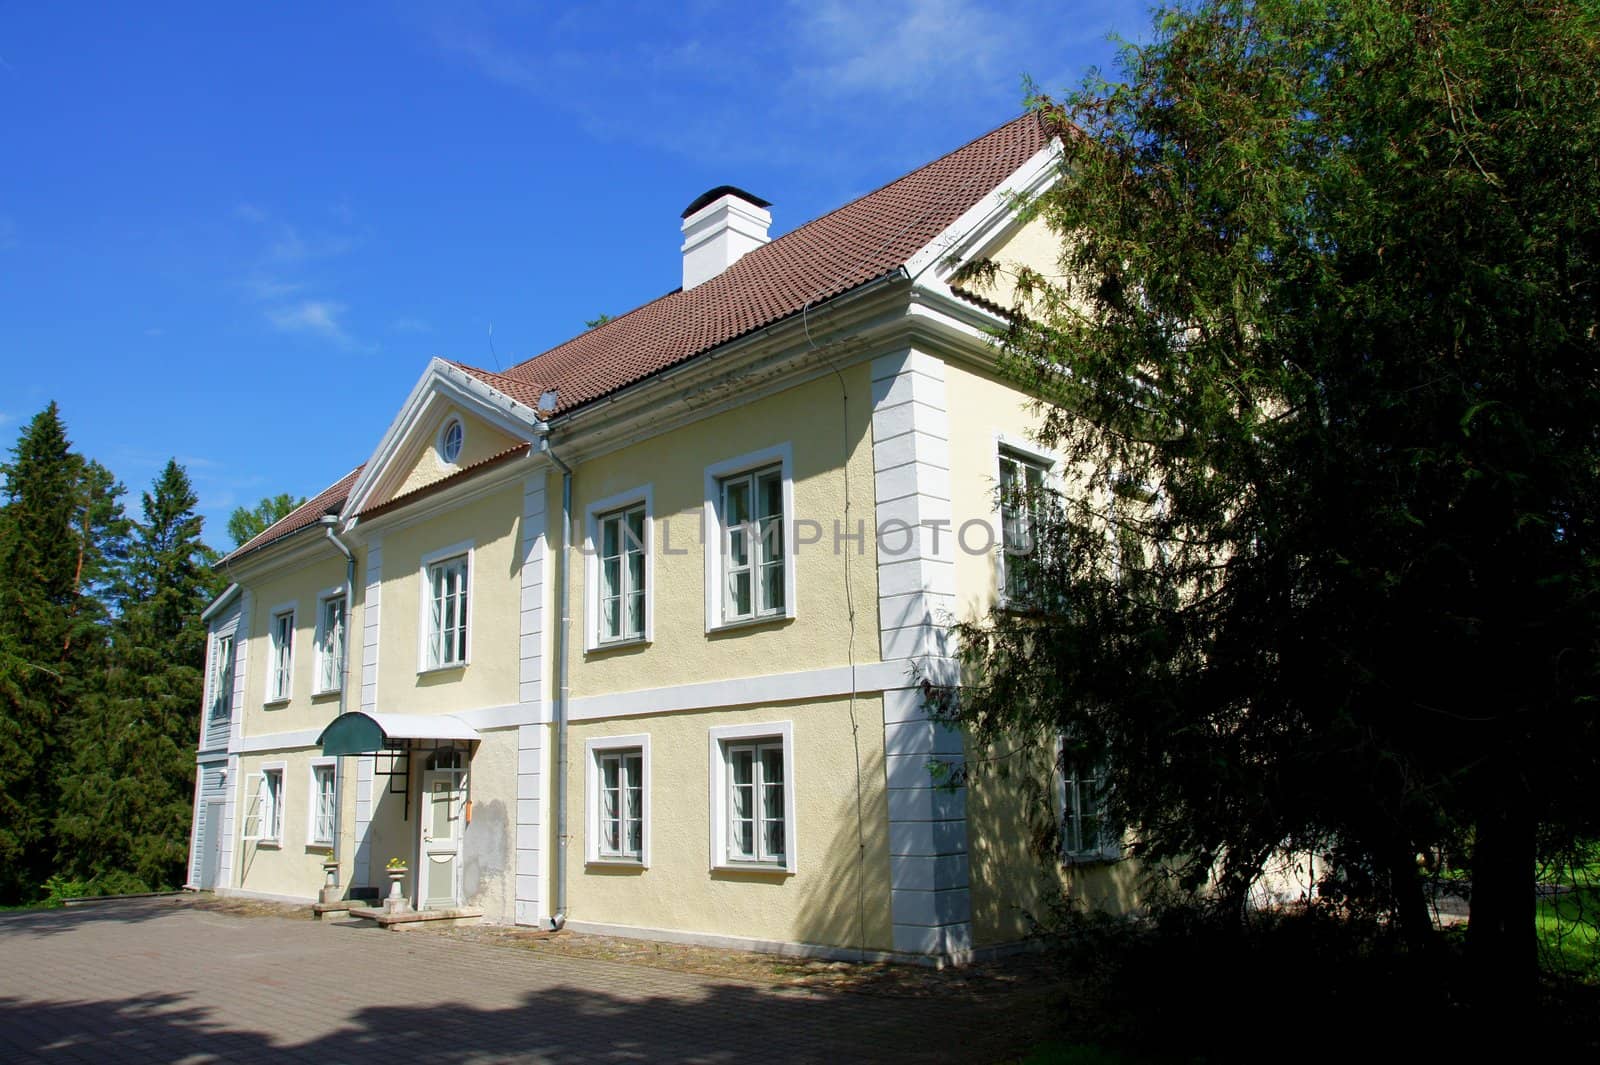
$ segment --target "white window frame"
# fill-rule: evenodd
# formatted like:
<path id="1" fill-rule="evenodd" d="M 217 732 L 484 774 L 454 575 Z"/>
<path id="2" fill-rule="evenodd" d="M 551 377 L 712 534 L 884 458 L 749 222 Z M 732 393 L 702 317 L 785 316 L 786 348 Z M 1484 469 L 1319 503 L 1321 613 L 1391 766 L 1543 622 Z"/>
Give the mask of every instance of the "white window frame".
<path id="1" fill-rule="evenodd" d="M 472 586 L 476 569 L 474 542 L 469 540 L 448 546 L 423 555 L 419 565 L 418 621 L 418 674 L 461 669 L 471 663 L 472 654 L 475 610 L 477 597 Z M 430 571 L 434 566 L 463 556 L 466 564 L 465 592 L 467 603 L 466 615 L 465 650 L 459 660 L 441 664 L 433 664 L 430 655 L 434 635 L 431 630 L 433 597 Z"/>
<path id="2" fill-rule="evenodd" d="M 705 470 L 703 507 L 706 633 L 797 617 L 794 479 L 792 444 L 784 443 L 710 465 Z M 725 529 L 722 519 L 722 481 L 739 475 L 751 473 L 773 466 L 779 467 L 782 486 L 782 528 L 784 572 L 784 605 L 781 610 L 754 614 L 750 617 L 728 619 L 725 615 L 723 548 Z M 751 599 L 754 604 L 759 579 L 753 574 Z"/>
<path id="3" fill-rule="evenodd" d="M 293 692 L 294 638 L 298 620 L 298 601 L 277 606 L 269 611 L 267 689 L 265 703 L 269 705 L 285 703 L 291 699 Z M 279 621 L 284 617 L 288 618 L 288 636 L 286 645 L 281 641 Z"/>
<path id="4" fill-rule="evenodd" d="M 590 738 L 585 744 L 586 862 L 590 864 L 633 866 L 649 868 L 651 860 L 651 742 L 649 733 Z M 601 847 L 601 790 L 603 779 L 600 764 L 602 755 L 638 750 L 641 760 L 641 846 L 639 855 L 606 854 Z"/>
<path id="5" fill-rule="evenodd" d="M 245 777 L 245 796 L 242 840 L 266 846 L 281 846 L 283 841 L 284 808 L 286 801 L 286 762 L 262 762 L 255 771 Z M 268 777 L 277 777 L 276 798 L 267 784 Z M 255 819 L 255 831 L 251 831 L 251 818 Z M 252 808 L 259 802 L 259 809 Z"/>
<path id="6" fill-rule="evenodd" d="M 653 486 L 648 484 L 589 503 L 585 508 L 585 540 L 582 548 L 585 558 L 585 651 L 653 642 L 653 613 L 655 585 L 653 530 Z M 600 524 L 602 520 L 642 506 L 644 510 L 643 536 L 644 574 L 644 608 L 643 627 L 640 635 L 611 638 L 602 636 L 602 611 L 600 581 Z"/>
<path id="7" fill-rule="evenodd" d="M 338 759 L 331 757 L 320 757 L 311 759 L 308 774 L 308 792 L 306 838 L 308 847 L 332 847 L 338 828 Z M 326 836 L 319 834 L 318 825 L 321 797 L 318 785 L 320 770 L 328 770 L 332 783 L 332 806 L 328 820 L 329 831 Z"/>
<path id="8" fill-rule="evenodd" d="M 1003 463 L 1007 456 L 1040 469 L 1043 474 L 1042 484 L 1047 489 L 1059 492 L 1062 488 L 1062 461 L 1059 455 L 1023 438 L 997 431 L 994 435 L 994 474 L 995 504 L 993 512 L 995 539 L 995 592 L 1000 609 L 1029 607 L 1029 602 L 1011 597 L 1007 591 L 1007 554 L 1005 540 L 1004 509 L 1000 498 L 1003 481 Z"/>
<path id="9" fill-rule="evenodd" d="M 219 717 L 231 722 L 234 710 L 234 693 L 237 683 L 238 652 L 237 625 L 237 620 L 226 627 L 213 632 L 211 636 L 204 729 L 208 729 Z M 225 640 L 229 648 L 229 660 L 225 669 L 220 651 Z M 219 714 L 219 705 L 225 712 Z"/>
<path id="10" fill-rule="evenodd" d="M 314 648 L 313 696 L 337 693 L 343 687 L 345 672 L 345 659 L 348 654 L 350 635 L 350 617 L 349 604 L 343 587 L 325 590 L 318 596 Z M 331 685 L 325 683 L 329 655 L 324 645 L 327 639 L 327 607 L 334 599 L 342 602 L 341 642 L 338 659 L 334 664 L 334 677 Z"/>
<path id="11" fill-rule="evenodd" d="M 436 440 L 436 453 L 440 461 L 444 464 L 454 466 L 459 464 L 460 458 L 465 449 L 465 420 L 459 413 L 453 412 L 445 417 L 440 426 Z M 452 426 L 460 426 L 460 445 L 455 456 L 450 458 L 447 454 L 447 439 Z"/>
<path id="12" fill-rule="evenodd" d="M 716 871 L 777 872 L 795 874 L 798 867 L 798 823 L 796 817 L 797 784 L 792 721 L 717 727 L 708 730 L 710 837 L 711 868 Z M 763 741 L 781 743 L 784 765 L 784 783 L 785 853 L 781 862 L 763 862 L 730 857 L 727 844 L 729 828 L 728 779 L 728 749 L 750 743 Z"/>
<path id="13" fill-rule="evenodd" d="M 1109 828 L 1102 799 L 1098 812 L 1101 824 L 1100 836 L 1092 846 L 1081 846 L 1081 823 L 1080 789 L 1085 776 L 1077 765 L 1064 765 L 1062 754 L 1063 741 L 1058 738 L 1054 773 L 1059 817 L 1060 847 L 1063 863 L 1069 865 L 1116 861 L 1122 858 L 1121 837 Z M 1088 780 L 1103 780 L 1104 768 L 1099 768 Z M 1073 827 L 1074 821 L 1080 826 L 1076 833 Z M 1075 840 L 1080 846 L 1073 847 Z"/>

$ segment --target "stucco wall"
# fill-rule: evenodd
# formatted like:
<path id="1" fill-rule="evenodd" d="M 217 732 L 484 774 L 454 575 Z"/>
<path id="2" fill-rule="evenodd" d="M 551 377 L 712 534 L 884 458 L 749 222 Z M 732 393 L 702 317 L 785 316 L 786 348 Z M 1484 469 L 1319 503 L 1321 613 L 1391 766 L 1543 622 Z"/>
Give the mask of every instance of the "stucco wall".
<path id="1" fill-rule="evenodd" d="M 338 691 L 313 695 L 315 679 L 315 644 L 319 595 L 342 590 L 346 574 L 345 560 L 329 546 L 327 556 L 249 583 L 252 592 L 242 724 L 244 736 L 320 729 L 339 713 Z M 284 607 L 294 607 L 295 617 L 292 651 L 290 697 L 287 702 L 267 701 L 271 672 L 272 616 Z M 346 637 L 352 657 L 352 676 L 359 676 L 359 642 Z M 347 610 L 347 633 L 359 632 L 359 613 Z M 309 532 L 300 534 L 307 537 L 321 534 Z"/>
<path id="2" fill-rule="evenodd" d="M 857 764 L 848 698 L 575 723 L 570 728 L 572 760 L 569 782 L 569 914 L 572 920 L 877 950 L 890 950 L 891 938 L 880 697 L 858 697 L 854 708 L 860 731 L 861 830 L 866 852 L 858 880 Z M 709 728 L 737 724 L 767 724 L 792 721 L 794 756 L 788 775 L 796 793 L 797 873 L 737 872 L 710 869 Z M 649 814 L 651 862 L 648 868 L 586 865 L 588 798 L 585 793 L 584 752 L 588 739 L 645 732 L 651 739 Z M 858 887 L 864 887 L 864 910 L 858 906 Z"/>
<path id="3" fill-rule="evenodd" d="M 518 701 L 520 572 L 515 547 L 524 498 L 521 479 L 485 495 L 410 526 L 384 533 L 378 692 L 381 713 L 445 713 L 473 708 L 512 705 Z M 468 542 L 472 545 L 469 597 L 469 661 L 465 665 L 423 672 L 418 638 L 424 582 L 421 559 L 443 549 Z"/>
<path id="4" fill-rule="evenodd" d="M 856 662 L 877 660 L 876 591 L 869 367 L 862 365 L 844 370 L 847 406 L 837 377 L 830 375 L 581 464 L 573 480 L 573 514 L 581 529 L 587 505 L 649 483 L 653 491 L 654 642 L 585 653 L 582 639 L 591 605 L 582 553 L 571 554 L 573 640 L 570 673 L 573 697 L 846 664 L 849 660 L 850 629 L 845 570 L 848 564 L 856 600 Z M 792 447 L 795 518 L 820 524 L 821 542 L 795 546 L 796 617 L 707 635 L 704 546 L 701 540 L 707 466 L 786 442 Z M 846 453 L 849 457 L 851 524 L 865 522 L 865 540 L 834 547 L 834 521 L 844 522 Z M 797 539 L 816 535 L 812 528 L 797 528 Z M 549 498 L 559 500 L 559 480 L 555 480 Z"/>
<path id="5" fill-rule="evenodd" d="M 321 864 L 334 853 L 330 845 L 310 843 L 311 787 L 312 760 L 321 758 L 319 750 L 304 748 L 240 755 L 237 779 L 228 782 L 235 790 L 236 814 L 234 824 L 236 838 L 244 835 L 252 777 L 266 765 L 282 763 L 284 774 L 284 804 L 281 839 L 277 844 L 234 839 L 234 873 L 229 886 L 246 891 L 313 900 L 325 880 Z M 354 853 L 351 820 L 355 759 L 339 759 L 342 807 L 339 815 L 340 855 L 344 870 L 340 883 L 348 886 L 349 857 Z"/>
<path id="6" fill-rule="evenodd" d="M 387 498 L 404 494 L 451 475 L 463 468 L 499 453 L 521 442 L 479 418 L 453 406 L 432 418 L 422 432 L 418 432 L 409 452 L 399 459 L 398 465 L 407 471 L 398 486 Z M 439 435 L 447 420 L 453 417 L 461 419 L 464 429 L 461 453 L 454 463 L 445 463 L 439 455 L 437 444 Z"/>

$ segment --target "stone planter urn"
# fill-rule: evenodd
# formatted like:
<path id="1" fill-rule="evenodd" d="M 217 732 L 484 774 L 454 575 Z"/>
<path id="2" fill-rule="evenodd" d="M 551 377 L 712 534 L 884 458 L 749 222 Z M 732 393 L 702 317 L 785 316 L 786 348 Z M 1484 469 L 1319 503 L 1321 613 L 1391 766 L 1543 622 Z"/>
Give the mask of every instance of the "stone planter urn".
<path id="1" fill-rule="evenodd" d="M 326 905 L 338 901 L 341 891 L 338 881 L 338 862 L 330 858 L 322 863 L 325 880 L 321 890 L 319 901 Z"/>
<path id="2" fill-rule="evenodd" d="M 408 907 L 408 903 L 403 894 L 403 881 L 409 873 L 409 866 L 389 866 L 386 871 L 392 885 L 385 901 L 385 911 L 392 913 L 405 911 Z"/>

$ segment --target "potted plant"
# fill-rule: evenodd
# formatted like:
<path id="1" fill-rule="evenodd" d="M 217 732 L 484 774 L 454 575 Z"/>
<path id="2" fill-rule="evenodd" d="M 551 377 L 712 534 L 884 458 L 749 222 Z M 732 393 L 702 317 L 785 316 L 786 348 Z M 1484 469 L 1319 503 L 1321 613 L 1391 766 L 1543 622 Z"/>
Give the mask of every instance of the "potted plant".
<path id="1" fill-rule="evenodd" d="M 386 872 L 392 884 L 387 899 L 393 905 L 397 905 L 403 902 L 402 884 L 409 871 L 408 863 L 403 858 L 393 857 L 387 863 Z"/>

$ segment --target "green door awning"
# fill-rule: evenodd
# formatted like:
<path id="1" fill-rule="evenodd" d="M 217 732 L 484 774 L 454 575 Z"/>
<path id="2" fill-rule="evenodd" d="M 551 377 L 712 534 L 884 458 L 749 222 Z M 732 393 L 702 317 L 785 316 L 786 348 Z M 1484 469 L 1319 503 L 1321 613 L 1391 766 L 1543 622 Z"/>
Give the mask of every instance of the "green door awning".
<path id="1" fill-rule="evenodd" d="M 352 710 L 336 718 L 322 731 L 317 741 L 324 756 L 337 756 L 375 753 L 392 748 L 392 740 L 454 740 L 475 741 L 480 738 L 477 731 L 453 715 L 376 714 Z"/>

